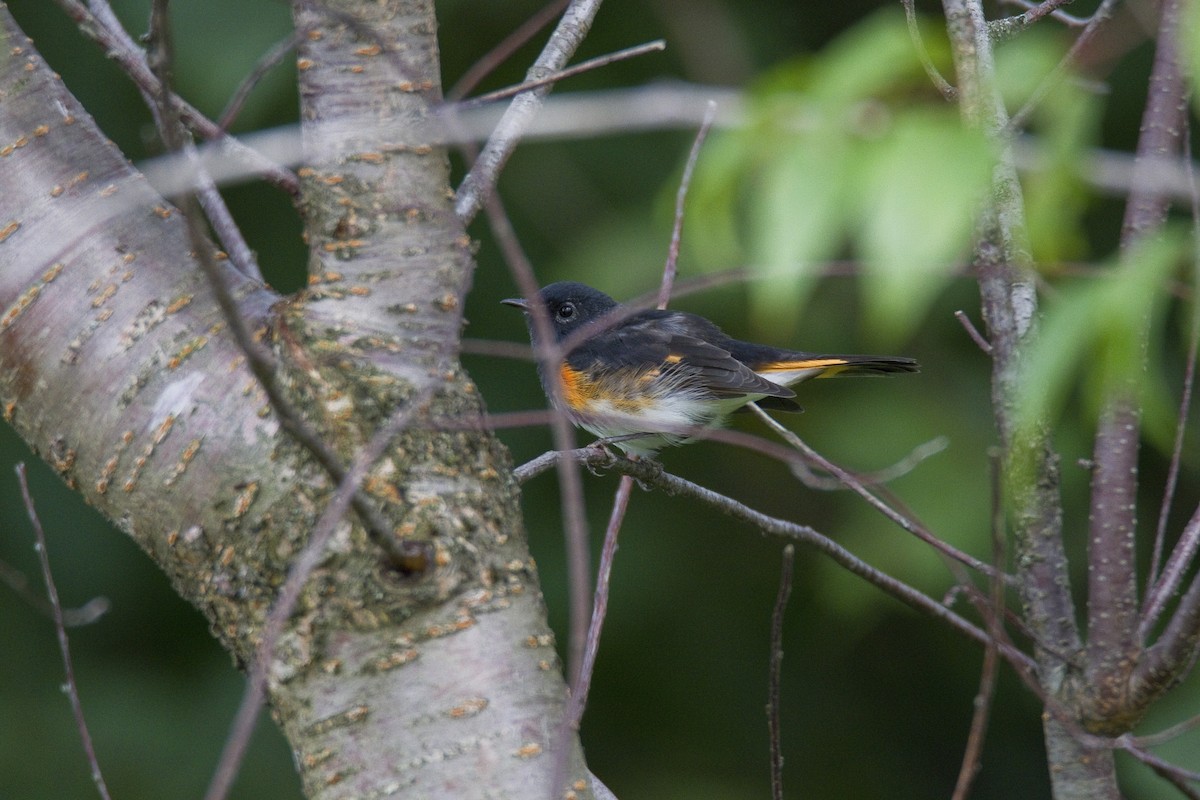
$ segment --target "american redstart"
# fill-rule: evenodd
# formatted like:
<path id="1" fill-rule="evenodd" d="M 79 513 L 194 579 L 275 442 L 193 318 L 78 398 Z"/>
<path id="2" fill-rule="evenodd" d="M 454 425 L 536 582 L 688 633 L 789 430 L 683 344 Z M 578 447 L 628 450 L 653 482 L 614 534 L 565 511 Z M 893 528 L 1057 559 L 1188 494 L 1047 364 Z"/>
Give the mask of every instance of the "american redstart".
<path id="1" fill-rule="evenodd" d="M 702 316 L 673 310 L 628 311 L 605 293 L 578 282 L 557 282 L 543 288 L 536 297 L 545 309 L 557 343 L 570 345 L 557 370 L 562 392 L 556 404 L 575 424 L 603 438 L 622 438 L 615 443 L 631 456 L 651 456 L 664 446 L 685 443 L 707 428 L 721 425 L 730 414 L 752 401 L 764 408 L 799 412 L 791 386 L 808 379 L 848 375 L 873 375 L 919 371 L 916 360 L 902 357 L 863 355 L 833 355 L 793 351 L 735 340 Z M 534 345 L 539 341 L 528 303 L 522 298 L 501 301 L 524 311 Z M 539 375 L 549 397 L 554 398 L 544 365 L 539 362 Z"/>

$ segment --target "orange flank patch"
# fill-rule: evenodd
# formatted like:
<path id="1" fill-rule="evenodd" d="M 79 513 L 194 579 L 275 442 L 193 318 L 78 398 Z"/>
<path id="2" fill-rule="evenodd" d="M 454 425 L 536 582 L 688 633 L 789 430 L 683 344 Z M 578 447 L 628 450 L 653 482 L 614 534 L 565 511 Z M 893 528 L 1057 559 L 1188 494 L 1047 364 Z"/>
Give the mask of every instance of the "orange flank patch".
<path id="1" fill-rule="evenodd" d="M 564 402 L 571 408 L 577 410 L 585 409 L 594 393 L 594 386 L 583 373 L 574 369 L 564 361 L 560 367 L 560 378 Z"/>
<path id="2" fill-rule="evenodd" d="M 562 386 L 563 400 L 568 407 L 581 414 L 594 413 L 640 413 L 650 399 L 644 386 L 639 384 L 644 376 L 635 375 L 632 370 L 609 373 L 598 379 L 572 367 L 564 362 L 560 368 L 560 378 Z"/>

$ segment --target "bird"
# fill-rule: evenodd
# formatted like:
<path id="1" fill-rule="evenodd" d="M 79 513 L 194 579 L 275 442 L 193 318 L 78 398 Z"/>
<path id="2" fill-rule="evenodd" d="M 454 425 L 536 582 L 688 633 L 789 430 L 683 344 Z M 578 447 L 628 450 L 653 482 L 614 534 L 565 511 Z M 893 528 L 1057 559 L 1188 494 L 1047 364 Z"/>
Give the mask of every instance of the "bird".
<path id="1" fill-rule="evenodd" d="M 632 458 L 653 457 L 664 447 L 687 443 L 703 435 L 706 429 L 722 426 L 731 414 L 753 401 L 765 409 L 800 412 L 792 386 L 809 379 L 848 375 L 880 375 L 919 372 L 919 365 L 912 357 L 828 354 L 790 350 L 733 339 L 707 318 L 687 312 L 661 309 L 635 310 L 622 305 L 604 292 L 575 281 L 550 283 L 539 291 L 533 301 L 544 308 L 557 345 L 567 347 L 557 368 L 557 390 L 540 360 L 537 370 L 548 398 L 576 425 L 614 444 Z M 540 338 L 529 302 L 519 297 L 500 301 L 523 311 L 535 351 Z"/>

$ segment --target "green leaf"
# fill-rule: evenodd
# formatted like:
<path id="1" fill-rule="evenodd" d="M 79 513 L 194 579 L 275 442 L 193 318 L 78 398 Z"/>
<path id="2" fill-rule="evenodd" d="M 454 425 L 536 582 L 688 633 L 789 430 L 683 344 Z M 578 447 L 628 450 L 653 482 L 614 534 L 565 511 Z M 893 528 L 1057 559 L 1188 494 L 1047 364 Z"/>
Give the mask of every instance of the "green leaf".
<path id="1" fill-rule="evenodd" d="M 871 317 L 884 333 L 896 337 L 907 334 L 917 325 L 931 302 L 949 280 L 954 265 L 968 257 L 977 214 L 985 201 L 994 163 L 993 151 L 982 134 L 964 129 L 950 111 L 916 110 L 898 116 L 887 136 L 874 146 L 862 163 L 857 245 L 866 269 L 862 287 Z"/>
<path id="2" fill-rule="evenodd" d="M 1017 400 L 1017 425 L 1027 432 L 1042 424 L 1053 422 L 1062 412 L 1066 397 L 1081 372 L 1090 395 L 1100 398 L 1117 391 L 1144 392 L 1146 363 L 1145 350 L 1148 332 L 1167 295 L 1163 288 L 1175 265 L 1187 251 L 1186 238 L 1172 231 L 1162 236 L 1143 240 L 1127 250 L 1107 275 L 1063 288 L 1058 298 L 1047 309 L 1034 342 L 1027 353 Z"/>

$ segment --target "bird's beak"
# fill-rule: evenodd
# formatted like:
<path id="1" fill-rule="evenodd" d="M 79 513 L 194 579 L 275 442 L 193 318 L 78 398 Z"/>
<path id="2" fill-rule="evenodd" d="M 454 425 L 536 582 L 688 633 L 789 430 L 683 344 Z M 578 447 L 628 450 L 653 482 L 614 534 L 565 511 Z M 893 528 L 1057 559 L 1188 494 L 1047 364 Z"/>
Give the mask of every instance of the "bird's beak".
<path id="1" fill-rule="evenodd" d="M 527 301 L 522 298 L 510 298 L 499 301 L 503 304 L 519 309 L 524 312 L 528 313 L 529 309 Z"/>

